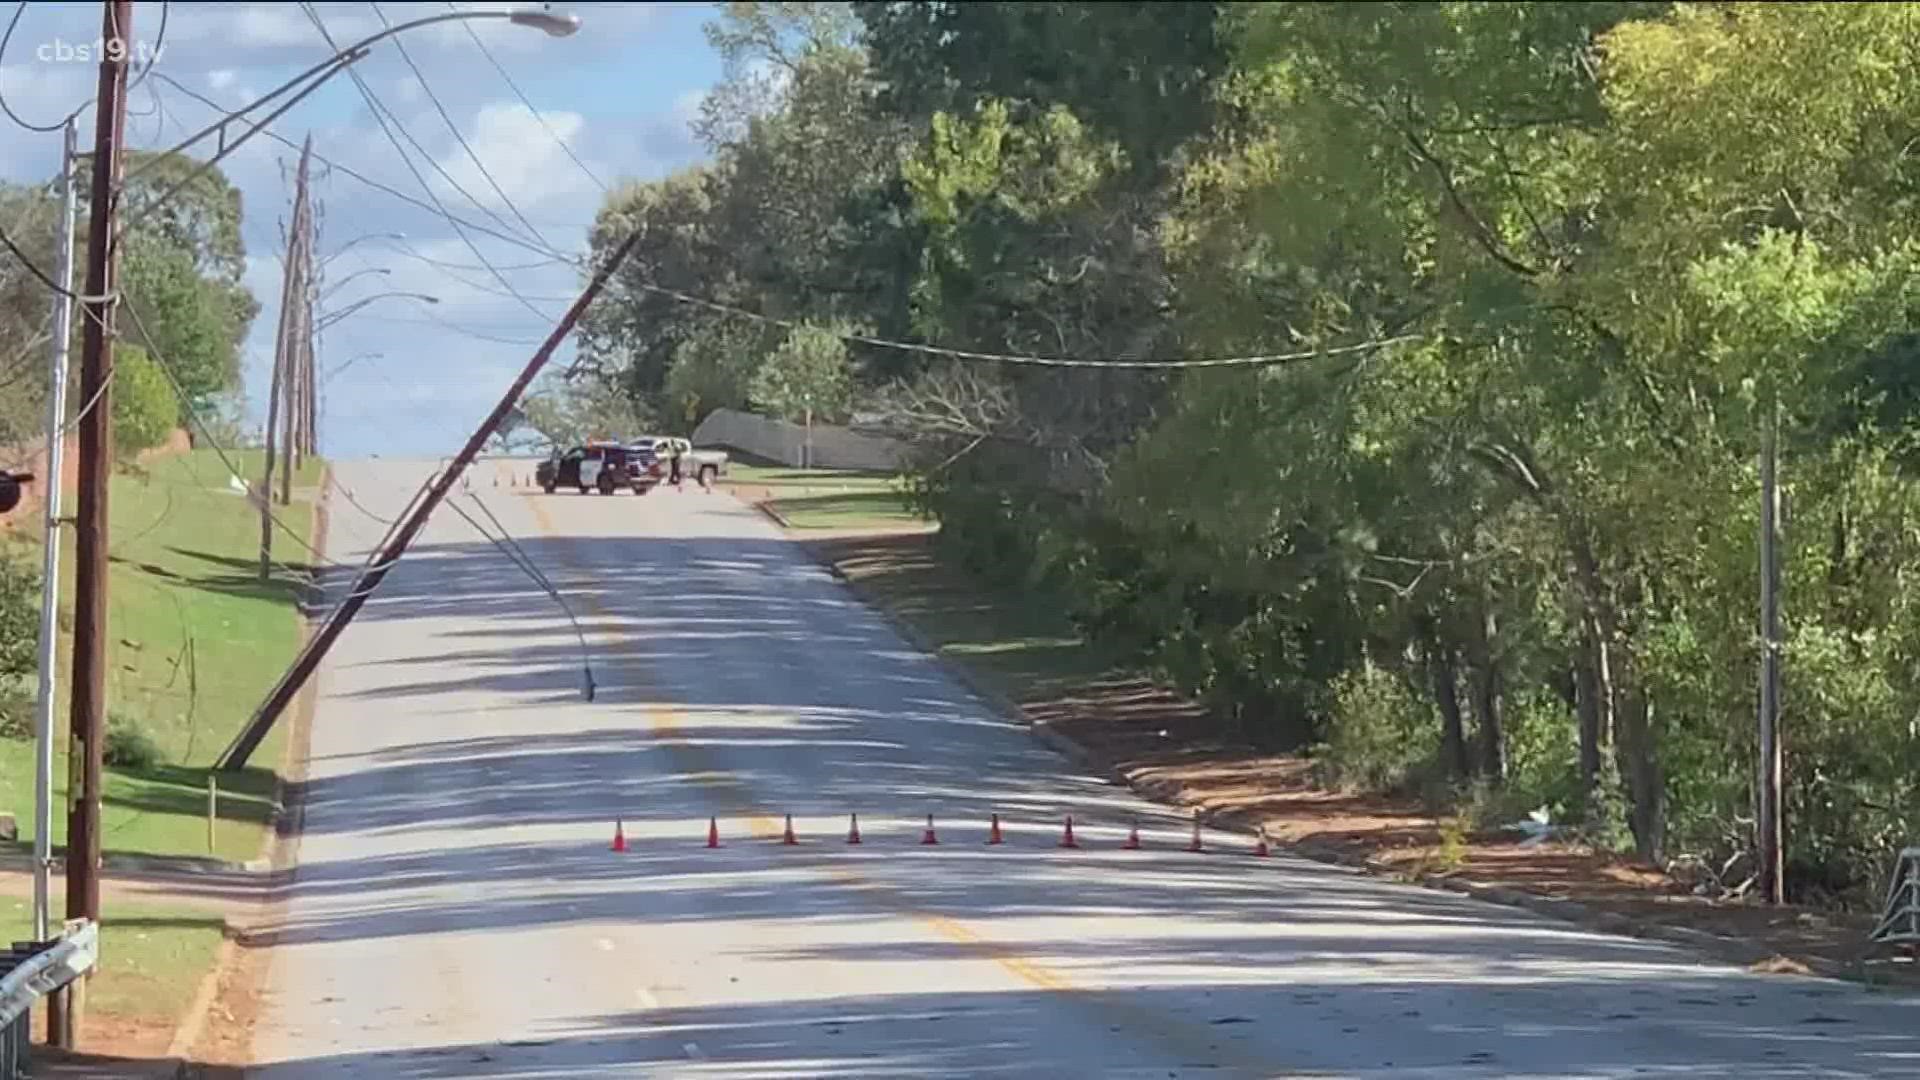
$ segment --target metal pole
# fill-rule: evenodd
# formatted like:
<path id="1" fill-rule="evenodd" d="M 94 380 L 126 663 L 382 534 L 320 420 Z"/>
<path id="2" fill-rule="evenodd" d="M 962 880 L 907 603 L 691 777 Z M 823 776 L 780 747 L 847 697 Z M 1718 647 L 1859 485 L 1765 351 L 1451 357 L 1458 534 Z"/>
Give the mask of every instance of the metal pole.
<path id="1" fill-rule="evenodd" d="M 484 447 L 488 439 L 518 402 L 581 316 L 636 245 L 641 233 L 636 229 L 598 271 L 479 428 L 472 435 L 447 468 L 440 470 L 420 501 L 361 575 L 351 585 L 348 593 L 323 626 L 307 643 L 248 723 L 216 761 L 216 768 L 229 772 L 244 768 L 249 758 L 364 603 L 425 524 L 429 516 Z"/>
<path id="2" fill-rule="evenodd" d="M 53 341 L 47 426 L 43 584 L 39 629 L 38 676 L 35 735 L 36 740 L 33 940 L 49 940 L 52 806 L 60 566 L 61 562 L 66 395 L 72 327 L 72 257 L 77 205 L 73 167 L 78 133 L 71 118 L 65 126 L 61 174 L 62 207 L 57 245 L 55 280 L 63 291 L 53 297 Z"/>
<path id="3" fill-rule="evenodd" d="M 1765 419 L 1761 460 L 1761 615 L 1760 626 L 1763 649 L 1759 715 L 1759 760 L 1758 813 L 1761 883 L 1764 894 L 1769 903 L 1784 903 L 1783 832 L 1781 814 L 1782 759 L 1778 726 L 1780 686 L 1779 598 L 1777 455 L 1777 403 L 1774 414 Z"/>
<path id="4" fill-rule="evenodd" d="M 66 881 L 67 917 L 98 921 L 100 915 L 99 864 L 107 628 L 108 509 L 112 454 L 112 341 L 117 285 L 115 233 L 123 165 L 121 153 L 125 124 L 125 91 L 132 13 L 131 0 L 107 0 L 103 18 L 103 50 L 96 101 L 97 122 L 92 175 L 81 365 L 79 392 L 87 408 L 79 426 L 75 620 L 71 706 L 70 767 Z M 71 1048 L 78 1037 L 87 979 L 70 984 L 71 998 L 58 994 L 48 1009 L 58 1045 Z"/>

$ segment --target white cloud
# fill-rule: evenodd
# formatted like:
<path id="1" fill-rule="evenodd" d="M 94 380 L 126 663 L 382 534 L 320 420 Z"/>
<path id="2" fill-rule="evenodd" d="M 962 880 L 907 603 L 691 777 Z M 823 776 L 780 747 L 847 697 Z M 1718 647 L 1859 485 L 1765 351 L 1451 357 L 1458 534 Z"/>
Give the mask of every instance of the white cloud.
<path id="1" fill-rule="evenodd" d="M 567 150 L 576 147 L 587 122 L 579 113 L 556 111 L 537 116 L 520 102 L 494 102 L 481 107 L 466 137 L 472 156 L 456 144 L 438 162 L 447 175 L 489 209 L 504 210 L 507 199 L 525 212 L 543 204 L 577 201 L 593 190 L 592 182 L 568 156 Z M 436 178 L 443 198 L 459 192 L 443 178 Z"/>
<path id="2" fill-rule="evenodd" d="M 423 86 L 418 78 L 410 73 L 394 81 L 389 102 L 397 106 L 414 107 L 420 105 L 426 100 Z"/>
<path id="3" fill-rule="evenodd" d="M 209 87 L 216 91 L 224 90 L 233 84 L 237 78 L 237 72 L 232 69 L 217 69 L 207 73 L 206 80 Z"/>

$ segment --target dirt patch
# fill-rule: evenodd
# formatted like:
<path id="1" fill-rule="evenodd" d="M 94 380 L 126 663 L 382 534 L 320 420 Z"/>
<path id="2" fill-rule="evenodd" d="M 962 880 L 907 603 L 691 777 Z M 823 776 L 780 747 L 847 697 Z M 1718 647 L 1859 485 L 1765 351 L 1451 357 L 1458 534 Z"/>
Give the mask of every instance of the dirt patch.
<path id="1" fill-rule="evenodd" d="M 1314 783 L 1311 763 L 1298 755 L 1260 752 L 1199 704 L 1143 679 L 1110 677 L 1083 678 L 1064 688 L 1057 681 L 1008 679 L 1001 673 L 985 673 L 1023 713 L 1082 749 L 1088 762 L 1164 804 L 1196 808 L 1212 822 L 1246 828 L 1263 827 L 1270 839 L 1304 854 L 1415 880 L 1442 878 L 1462 891 L 1498 890 L 1573 903 L 1555 910 L 1604 929 L 1674 938 L 1690 930 L 1728 940 L 1741 951 L 1771 952 L 1772 958 L 1749 965 L 1755 971 L 1849 973 L 1876 919 L 1868 915 L 1709 899 L 1652 866 L 1572 843 L 1530 841 L 1521 834 L 1495 831 L 1467 836 L 1449 850 L 1440 824 L 1418 800 L 1329 791 Z M 961 575 L 940 565 L 926 534 L 808 540 L 815 557 L 834 567 L 863 598 L 911 624 L 921 625 L 937 598 L 967 587 Z M 1901 966 L 1874 976 L 1917 983 Z M 976 608 L 993 608 L 997 601 L 976 587 Z"/>

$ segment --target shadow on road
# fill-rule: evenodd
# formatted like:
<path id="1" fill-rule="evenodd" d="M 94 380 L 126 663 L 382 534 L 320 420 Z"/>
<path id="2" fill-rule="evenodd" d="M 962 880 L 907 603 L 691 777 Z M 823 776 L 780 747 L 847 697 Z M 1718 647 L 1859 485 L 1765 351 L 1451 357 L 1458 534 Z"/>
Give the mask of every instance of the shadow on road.
<path id="1" fill-rule="evenodd" d="M 600 695 L 590 707 L 578 699 L 581 647 L 551 601 L 487 543 L 425 545 L 406 559 L 359 616 L 412 648 L 329 669 L 329 721 L 382 726 L 373 749 L 317 757 L 303 790 L 307 840 L 352 835 L 387 847 L 306 862 L 284 888 L 285 915 L 251 932 L 247 946 L 318 947 L 578 925 L 708 928 L 771 922 L 820 932 L 783 947 L 747 936 L 702 963 L 833 965 L 858 992 L 785 984 L 768 999 L 725 1009 L 654 1008 L 578 1019 L 525 1040 L 302 1057 L 257 1072 L 270 1076 L 523 1077 L 689 1074 L 767 1077 L 1076 1076 L 1102 1061 L 1101 1076 L 1230 1075 L 1257 1056 L 1269 1075 L 1324 1070 L 1359 1076 L 1607 1075 L 1920 1076 L 1912 1002 L 1817 983 L 1693 967 L 1665 947 L 1589 934 L 1534 916 L 1295 861 L 1250 859 L 1244 839 L 1210 835 L 1212 854 L 1185 853 L 1186 821 L 1076 772 L 972 697 L 785 541 L 677 535 L 663 538 L 520 540 L 568 597 L 588 634 Z M 959 992 L 929 984 L 946 964 L 995 963 L 1010 949 L 1067 974 L 1055 990 Z M 969 921 L 992 937 L 849 939 L 877 915 Z M 792 815 L 806 842 L 791 848 L 747 831 L 747 814 Z M 1148 835 L 1148 851 L 1117 850 L 1136 820 Z M 1009 824 L 1005 846 L 983 844 L 990 814 Z M 1057 847 L 1066 814 L 1079 826 L 1082 850 Z M 1170 1064 L 1133 1059 L 1143 1030 Z M 615 818 L 627 826 L 631 851 L 606 850 Z M 475 734 L 478 714 L 499 715 L 508 734 Z M 842 841 L 848 814 L 860 814 L 865 844 Z M 721 849 L 701 846 L 710 815 L 725 832 Z M 939 823 L 940 846 L 917 843 L 928 813 Z M 1064 1001 L 1085 1021 L 1057 1027 Z"/>

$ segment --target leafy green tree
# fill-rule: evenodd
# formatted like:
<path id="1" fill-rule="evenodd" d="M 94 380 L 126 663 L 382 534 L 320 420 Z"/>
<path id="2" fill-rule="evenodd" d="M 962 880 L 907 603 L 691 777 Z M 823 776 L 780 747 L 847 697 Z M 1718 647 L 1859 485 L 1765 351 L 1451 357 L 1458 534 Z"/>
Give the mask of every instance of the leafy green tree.
<path id="1" fill-rule="evenodd" d="M 124 227 L 119 273 L 127 298 L 188 396 L 180 410 L 203 407 L 213 395 L 237 388 L 240 377 L 239 351 L 261 306 L 243 284 L 248 261 L 241 230 L 242 196 L 218 167 L 202 170 L 202 162 L 186 155 L 129 151 L 124 168 L 128 177 L 122 199 Z M 83 204 L 90 189 L 85 163 L 77 170 Z M 122 316 L 122 334 L 139 343 L 132 319 Z"/>
<path id="2" fill-rule="evenodd" d="M 753 374 L 748 392 L 753 406 L 781 420 L 835 423 L 845 420 L 851 409 L 853 386 L 847 350 L 841 335 L 845 328 L 808 325 L 796 326 Z"/>
<path id="3" fill-rule="evenodd" d="M 197 274 L 190 253 L 150 236 L 136 235 L 128 238 L 121 259 L 123 288 L 139 319 L 125 318 L 128 340 L 139 341 L 137 327 L 144 327 L 152 336 L 151 345 L 165 359 L 187 397 L 175 410 L 184 417 L 187 409 L 202 408 L 216 395 L 233 388 L 239 380 L 238 341 L 230 293 L 219 284 Z"/>
<path id="4" fill-rule="evenodd" d="M 157 362 L 137 346 L 122 344 L 115 347 L 113 380 L 110 393 L 116 453 L 129 456 L 163 443 L 177 426 L 180 408 L 176 394 Z"/>
<path id="5" fill-rule="evenodd" d="M 588 374 L 573 379 L 557 376 L 546 377 L 521 401 L 520 408 L 525 417 L 524 426 L 538 433 L 554 446 L 565 448 L 593 439 L 629 439 L 642 434 L 651 424 L 651 415 L 637 407 L 631 395 L 607 381 Z"/>

